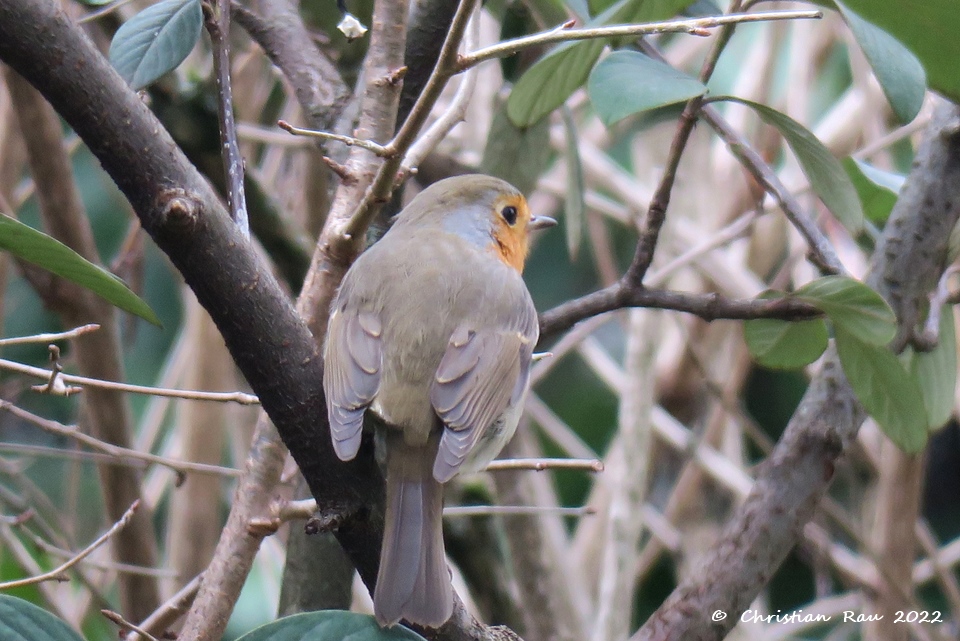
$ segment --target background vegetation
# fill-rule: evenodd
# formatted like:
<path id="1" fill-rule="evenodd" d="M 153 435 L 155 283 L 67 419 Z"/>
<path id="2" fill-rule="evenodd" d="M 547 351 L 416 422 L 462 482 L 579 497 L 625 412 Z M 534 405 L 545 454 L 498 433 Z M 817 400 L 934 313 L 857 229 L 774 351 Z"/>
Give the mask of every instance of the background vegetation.
<path id="1" fill-rule="evenodd" d="M 806 3 L 672 0 L 470 2 L 381 0 L 348 6 L 371 31 L 350 41 L 336 27 L 344 15 L 329 1 L 263 0 L 93 3 L 5 0 L 0 18 L 0 213 L 47 233 L 122 278 L 150 309 L 98 271 L 83 283 L 151 324 L 36 266 L 74 260 L 5 219 L 0 229 L 3 336 L 34 339 L 0 343 L 0 590 L 43 607 L 91 641 L 145 633 L 187 639 L 235 638 L 282 614 L 329 608 L 370 610 L 366 587 L 375 578 L 383 485 L 369 446 L 352 466 L 336 463 L 328 444 L 317 354 L 330 297 L 350 261 L 418 188 L 467 170 L 500 175 L 524 190 L 535 213 L 556 216 L 561 227 L 538 237 L 524 274 L 541 314 L 542 349 L 522 428 L 503 457 L 535 460 L 548 470 L 501 469 L 451 484 L 445 532 L 461 606 L 444 629 L 419 631 L 435 639 L 952 639 L 960 633 L 960 433 L 954 420 L 956 376 L 954 226 L 960 213 L 959 15 L 949 0 L 931 0 L 908 8 L 891 0 Z M 236 155 L 221 154 L 227 68 L 245 187 Z M 573 44 L 579 28 L 669 21 L 673 26 L 590 33 Z M 0 600 L 0 623 L 35 615 L 19 602 Z M 827 621 L 761 619 L 800 611 Z M 97 379 L 150 387 L 104 390 Z M 58 273 L 75 279 L 81 268 L 69 261 Z M 44 337 L 92 323 L 100 329 Z M 298 126 L 335 134 L 310 138 Z M 329 638 L 316 630 L 294 638 Z"/>

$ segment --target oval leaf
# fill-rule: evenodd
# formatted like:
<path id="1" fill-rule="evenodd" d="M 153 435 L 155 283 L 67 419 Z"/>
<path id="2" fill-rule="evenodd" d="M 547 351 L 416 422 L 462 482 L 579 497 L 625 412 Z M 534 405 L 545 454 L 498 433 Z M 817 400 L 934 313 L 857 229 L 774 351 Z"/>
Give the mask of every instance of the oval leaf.
<path id="1" fill-rule="evenodd" d="M 859 401 L 888 437 L 907 453 L 917 453 L 926 445 L 928 434 L 928 421 L 919 385 L 908 373 L 897 357 L 885 347 L 866 343 L 837 325 L 835 332 L 837 351 L 845 374 Z"/>
<path id="2" fill-rule="evenodd" d="M 763 121 L 776 128 L 781 134 L 796 156 L 801 168 L 811 184 L 812 188 L 826 206 L 853 235 L 859 233 L 863 225 L 863 211 L 855 189 L 840 163 L 822 143 L 808 130 L 799 123 L 788 116 L 767 106 L 752 101 L 731 97 L 723 97 L 717 99 L 736 102 L 746 105 L 755 111 Z"/>
<path id="3" fill-rule="evenodd" d="M 903 123 L 913 121 L 922 106 L 926 90 L 926 75 L 923 67 L 915 55 L 895 38 L 885 31 L 865 20 L 840 2 L 836 2 L 837 7 L 862 50 L 898 119 Z"/>
<path id="4" fill-rule="evenodd" d="M 10 217 L 0 214 L 0 249 L 8 251 L 22 260 L 39 266 L 53 273 L 92 291 L 117 307 L 140 317 L 157 326 L 161 325 L 159 319 L 150 307 L 138 297 L 116 276 L 101 267 L 90 262 L 59 241 Z"/>
<path id="5" fill-rule="evenodd" d="M 883 297 L 866 285 L 852 278 L 840 276 L 828 276 L 813 281 L 795 291 L 793 296 L 815 306 L 826 314 L 838 329 L 842 329 L 856 336 L 860 341 L 875 345 L 885 346 L 896 334 L 896 316 Z"/>
<path id="6" fill-rule="evenodd" d="M 957 380 L 957 351 L 953 307 L 945 305 L 941 312 L 938 345 L 930 352 L 914 353 L 909 360 L 908 371 L 917 384 L 921 392 L 929 421 L 928 427 L 932 432 L 941 428 L 951 419 L 955 402 L 955 391 Z"/>
<path id="7" fill-rule="evenodd" d="M 511 121 L 518 127 L 525 127 L 534 124 L 565 102 L 568 97 L 585 82 L 594 64 L 602 52 L 605 43 L 599 39 L 559 47 L 539 60 L 523 74 L 514 86 L 507 101 L 507 113 Z"/>
<path id="8" fill-rule="evenodd" d="M 744 322 L 744 335 L 747 346 L 753 359 L 762 366 L 774 369 L 798 369 L 815 361 L 825 350 L 828 344 L 828 333 L 825 321 L 820 319 L 792 322 L 773 319 L 754 319 Z"/>
<path id="9" fill-rule="evenodd" d="M 879 224 L 884 224 L 889 216 L 898 198 L 899 192 L 905 180 L 902 175 L 884 171 L 855 159 L 847 156 L 842 162 L 844 168 L 851 180 L 859 196 L 866 217 L 873 222 Z"/>
<path id="10" fill-rule="evenodd" d="M 591 72 L 588 82 L 588 93 L 593 104 L 602 121 L 609 126 L 628 116 L 644 111 L 682 102 L 703 94 L 708 90 L 700 81 L 675 69 L 669 65 L 635 51 L 618 51 L 603 59 Z"/>
<path id="11" fill-rule="evenodd" d="M 120 74 L 134 90 L 139 90 L 179 65 L 192 50 L 199 37 L 203 20 L 200 0 L 162 0 L 135 15 L 118 29 L 112 41 L 109 52 L 109 59 Z"/>
<path id="12" fill-rule="evenodd" d="M 67 624 L 41 608 L 26 601 L 9 595 L 0 594 L 0 638 L 4 641 L 84 641 L 81 637 L 71 628 Z"/>
<path id="13" fill-rule="evenodd" d="M 844 4 L 864 19 L 882 29 L 908 48 L 915 54 L 925 69 L 928 83 L 931 88 L 944 94 L 956 102 L 960 100 L 960 76 L 957 72 L 956 62 L 960 57 L 960 15 L 956 0 L 924 0 L 920 2 L 903 3 L 892 0 L 844 0 Z"/>
<path id="14" fill-rule="evenodd" d="M 236 641 L 425 641 L 421 636 L 401 625 L 397 625 L 389 628 L 381 628 L 372 616 L 349 612 L 329 610 L 304 613 L 285 617 L 260 627 L 242 636 Z"/>

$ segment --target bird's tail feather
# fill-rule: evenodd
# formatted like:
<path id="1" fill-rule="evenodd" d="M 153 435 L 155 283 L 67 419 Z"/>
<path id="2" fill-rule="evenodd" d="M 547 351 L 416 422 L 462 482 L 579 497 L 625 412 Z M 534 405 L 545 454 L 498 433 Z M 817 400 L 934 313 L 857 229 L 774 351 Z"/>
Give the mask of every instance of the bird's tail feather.
<path id="1" fill-rule="evenodd" d="M 374 608 L 377 620 L 382 625 L 393 625 L 402 619 L 429 627 L 438 627 L 447 621 L 452 613 L 453 598 L 449 571 L 446 565 L 442 534 L 443 487 L 433 478 L 432 471 L 437 449 L 435 441 L 424 447 L 407 446 L 400 434 L 390 434 L 388 438 L 386 483 L 387 491 L 385 532 L 374 598 Z"/>

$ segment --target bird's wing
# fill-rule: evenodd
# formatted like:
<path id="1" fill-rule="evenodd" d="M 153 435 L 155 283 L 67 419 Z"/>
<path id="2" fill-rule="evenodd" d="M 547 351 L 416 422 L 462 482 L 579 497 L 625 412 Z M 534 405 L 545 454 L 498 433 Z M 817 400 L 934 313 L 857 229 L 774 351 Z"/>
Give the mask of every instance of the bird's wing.
<path id="1" fill-rule="evenodd" d="M 339 458 L 344 461 L 353 459 L 360 446 L 364 411 L 373 400 L 380 385 L 382 350 L 381 338 L 382 328 L 380 318 L 374 312 L 347 309 L 334 311 L 329 321 L 324 354 L 324 369 L 323 384 L 326 397 L 330 427 L 334 448 Z"/>
<path id="2" fill-rule="evenodd" d="M 435 411 L 445 425 L 433 471 L 435 479 L 444 483 L 454 476 L 485 430 L 507 409 L 520 401 L 529 381 L 531 357 L 537 338 L 536 312 L 531 308 L 525 311 L 520 330 L 472 329 L 466 326 L 459 327 L 452 335 L 431 386 L 430 399 Z"/>

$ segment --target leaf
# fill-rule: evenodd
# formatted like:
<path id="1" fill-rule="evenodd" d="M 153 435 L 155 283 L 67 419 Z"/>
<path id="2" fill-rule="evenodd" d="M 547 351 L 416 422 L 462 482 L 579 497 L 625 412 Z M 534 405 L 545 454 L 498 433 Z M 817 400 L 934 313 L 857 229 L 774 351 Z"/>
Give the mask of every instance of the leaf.
<path id="1" fill-rule="evenodd" d="M 852 278 L 840 276 L 829 276 L 812 281 L 795 291 L 793 295 L 798 299 L 810 303 L 825 313 L 836 327 L 854 335 L 859 341 L 875 345 L 883 346 L 893 339 L 897 328 L 895 314 L 882 296 L 866 285 Z"/>
<path id="2" fill-rule="evenodd" d="M 907 453 L 918 453 L 926 445 L 928 421 L 919 385 L 908 373 L 897 357 L 885 347 L 865 343 L 841 327 L 835 326 L 836 346 L 843 370 L 859 401 L 888 437 Z"/>
<path id="3" fill-rule="evenodd" d="M 236 641 L 424 641 L 423 637 L 401 625 L 381 629 L 372 616 L 343 611 L 329 610 L 303 613 L 285 617 L 260 627 L 242 636 Z"/>
<path id="4" fill-rule="evenodd" d="M 81 637 L 71 628 L 67 624 L 41 608 L 22 599 L 8 595 L 0 594 L 0 638 L 4 641 L 84 641 Z"/>
<path id="5" fill-rule="evenodd" d="M 163 0 L 138 13 L 120 27 L 112 40 L 108 58 L 120 74 L 135 91 L 141 89 L 178 66 L 191 51 L 199 38 L 203 20 L 200 0 Z"/>
<path id="6" fill-rule="evenodd" d="M 127 288 L 123 281 L 105 269 L 88 261 L 71 249 L 57 240 L 10 217 L 0 214 L 0 249 L 8 251 L 14 255 L 92 291 L 117 307 L 140 317 L 157 326 L 161 325 L 158 317 L 148 305 Z"/>
<path id="7" fill-rule="evenodd" d="M 960 60 L 960 14 L 956 0 L 927 0 L 905 3 L 899 0 L 844 0 L 844 5 L 855 12 L 862 18 L 883 30 L 905 46 L 919 59 L 925 70 L 929 87 L 944 94 L 954 101 L 960 101 L 960 76 L 957 72 L 956 60 Z"/>
<path id="8" fill-rule="evenodd" d="M 775 319 L 752 319 L 744 322 L 743 327 L 745 341 L 752 358 L 759 364 L 767 368 L 788 370 L 800 368 L 815 361 L 826 350 L 828 343 L 828 335 L 826 323 L 823 319 L 816 319 L 792 322 Z M 783 298 L 785 293 L 768 289 L 757 298 L 764 300 Z"/>
<path id="9" fill-rule="evenodd" d="M 663 63 L 638 52 L 624 50 L 615 52 L 598 63 L 589 76 L 588 91 L 590 98 L 601 120 L 608 126 L 636 113 L 682 102 L 706 93 L 707 89 L 700 81 Z"/>
<path id="10" fill-rule="evenodd" d="M 788 116 L 767 106 L 748 100 L 732 97 L 721 97 L 716 100 L 732 101 L 745 105 L 755 110 L 762 120 L 777 129 L 795 154 L 803 172 L 810 181 L 813 190 L 836 217 L 853 234 L 859 233 L 863 225 L 863 212 L 856 190 L 840 163 L 822 143 L 808 130 L 799 123 Z"/>
<path id="11" fill-rule="evenodd" d="M 898 198 L 899 192 L 905 180 L 902 175 L 884 171 L 848 156 L 842 162 L 843 167 L 850 178 L 859 196 L 864 213 L 869 220 L 878 224 L 884 224 L 889 216 Z"/>
<path id="12" fill-rule="evenodd" d="M 828 334 L 825 320 L 819 319 L 791 322 L 774 319 L 755 319 L 744 322 L 744 337 L 751 355 L 756 362 L 765 367 L 775 369 L 797 369 L 816 361 L 828 346 Z"/>
<path id="13" fill-rule="evenodd" d="M 864 53 L 897 117 L 903 123 L 913 121 L 922 106 L 926 90 L 926 75 L 923 67 L 914 54 L 889 33 L 865 20 L 840 2 L 836 2 L 837 7 Z"/>
<path id="14" fill-rule="evenodd" d="M 957 381 L 957 351 L 953 307 L 945 305 L 941 312 L 938 344 L 932 351 L 912 354 L 907 369 L 911 376 L 916 382 L 920 390 L 929 421 L 928 428 L 932 431 L 938 430 L 950 420 L 954 408 L 955 392 Z"/>
<path id="15" fill-rule="evenodd" d="M 542 58 L 523 74 L 514 86 L 507 101 L 507 113 L 511 121 L 518 127 L 529 126 L 539 121 L 566 101 L 569 96 L 585 82 L 590 72 L 601 53 L 605 44 L 603 40 L 593 40 L 574 44 L 562 45 Z"/>
<path id="16" fill-rule="evenodd" d="M 571 260 L 575 261 L 582 241 L 582 231 L 585 212 L 584 196 L 585 192 L 585 183 L 583 169 L 579 152 L 579 140 L 573 116 L 570 110 L 565 107 L 561 110 L 565 130 L 567 174 L 566 197 L 563 220 L 565 226 L 568 251 Z"/>
<path id="17" fill-rule="evenodd" d="M 549 135 L 549 121 L 543 120 L 525 129 L 516 127 L 506 115 L 505 109 L 501 108 L 496 113 L 491 125 L 481 165 L 481 172 L 509 181 L 523 193 L 530 193 L 545 170 L 549 162 L 551 150 Z"/>
<path id="18" fill-rule="evenodd" d="M 507 114 L 516 126 L 525 127 L 535 123 L 565 102 L 568 97 L 586 81 L 591 70 L 602 52 L 607 40 L 599 39 L 559 45 L 529 68 L 513 87 L 507 103 Z M 585 26 L 591 27 L 624 23 L 641 23 L 667 19 L 694 2 L 692 0 L 621 0 L 608 8 Z"/>

